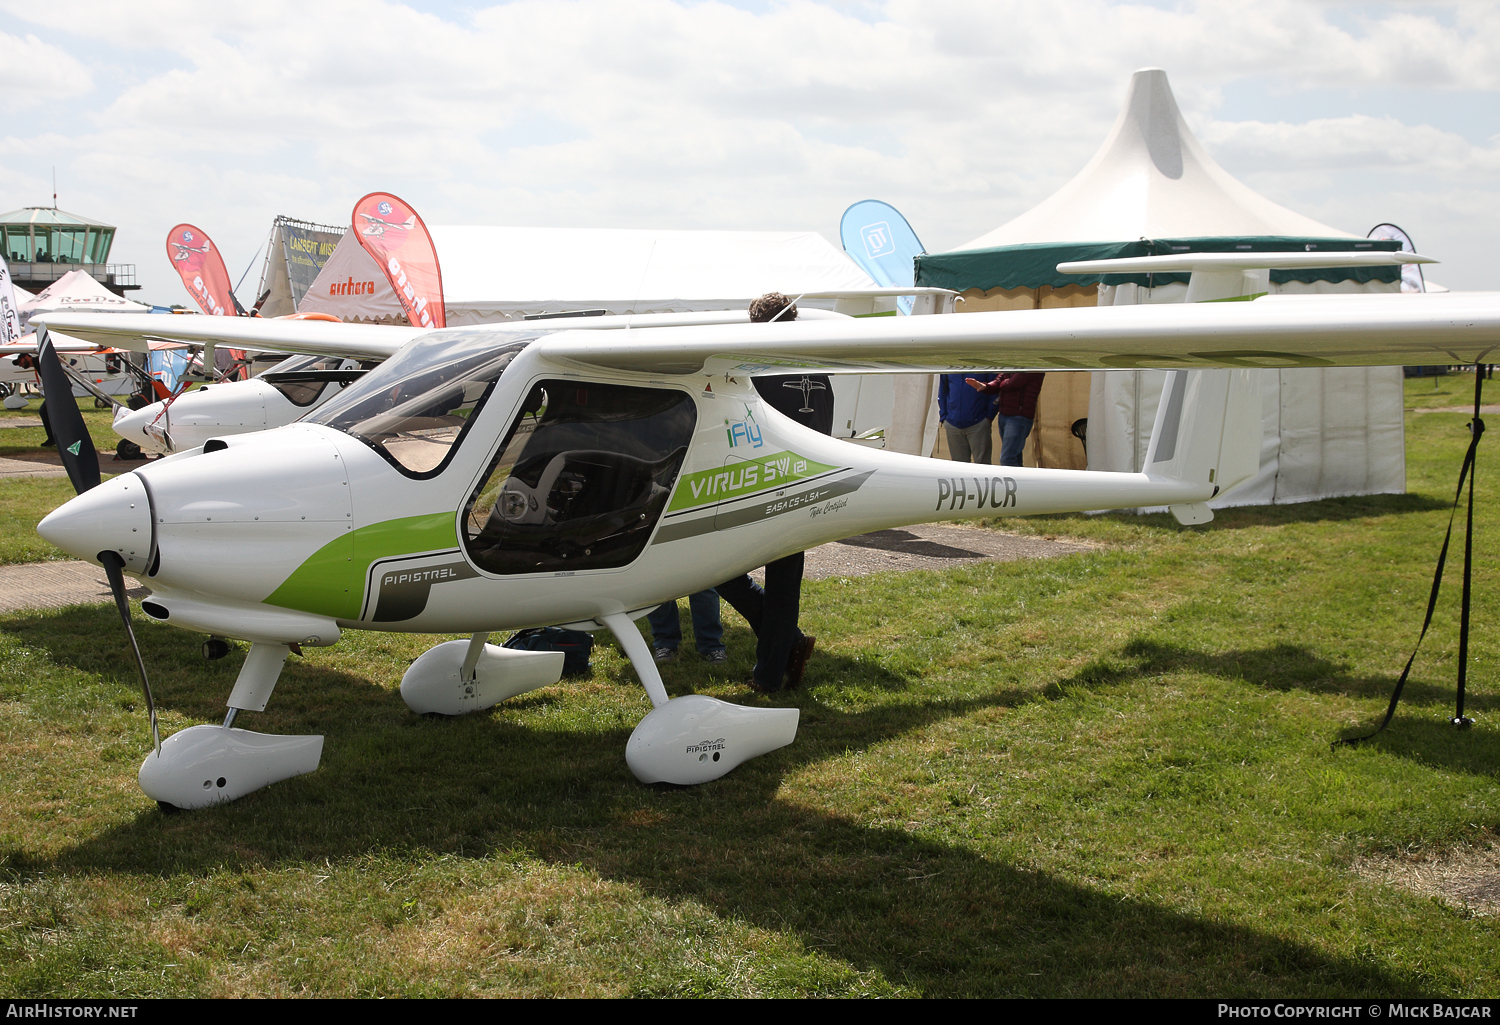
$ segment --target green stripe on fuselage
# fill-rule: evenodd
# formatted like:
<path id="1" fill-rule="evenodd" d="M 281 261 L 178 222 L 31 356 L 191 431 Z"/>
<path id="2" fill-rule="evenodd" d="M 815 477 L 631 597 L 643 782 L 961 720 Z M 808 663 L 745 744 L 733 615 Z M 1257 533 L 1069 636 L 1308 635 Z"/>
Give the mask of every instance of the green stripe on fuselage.
<path id="1" fill-rule="evenodd" d="M 365 577 L 370 564 L 380 558 L 456 548 L 455 514 L 450 511 L 389 520 L 359 528 L 323 546 L 300 566 L 264 601 L 268 604 L 346 620 L 358 619 L 363 598 Z"/>

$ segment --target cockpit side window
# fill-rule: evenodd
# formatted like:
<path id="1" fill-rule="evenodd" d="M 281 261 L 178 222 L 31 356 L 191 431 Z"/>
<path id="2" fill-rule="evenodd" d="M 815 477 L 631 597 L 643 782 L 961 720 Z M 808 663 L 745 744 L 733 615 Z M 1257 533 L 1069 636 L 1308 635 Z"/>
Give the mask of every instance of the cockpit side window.
<path id="1" fill-rule="evenodd" d="M 337 357 L 301 356 L 284 361 L 262 374 L 261 379 L 279 391 L 296 407 L 313 406 L 330 384 L 343 387 L 362 373 L 354 361 Z"/>
<path id="2" fill-rule="evenodd" d="M 306 422 L 324 424 L 359 438 L 408 476 L 422 478 L 434 476 L 442 470 L 505 369 L 528 342 L 493 345 L 493 338 L 468 345 L 433 336 L 436 343 L 404 350 L 305 418 Z"/>
<path id="3" fill-rule="evenodd" d="M 465 509 L 465 544 L 476 565 L 494 574 L 510 574 L 620 567 L 634 560 L 642 551 L 671 494 L 696 423 L 696 407 L 690 396 L 679 391 L 551 380 L 535 385 L 523 405 L 521 414 Z"/>

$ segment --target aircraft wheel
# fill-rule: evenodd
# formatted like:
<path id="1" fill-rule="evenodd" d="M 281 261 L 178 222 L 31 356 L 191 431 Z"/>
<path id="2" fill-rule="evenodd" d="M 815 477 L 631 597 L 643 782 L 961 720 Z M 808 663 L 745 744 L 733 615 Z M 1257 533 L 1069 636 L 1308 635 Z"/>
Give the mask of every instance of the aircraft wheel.
<path id="1" fill-rule="evenodd" d="M 111 407 L 110 403 L 95 396 L 94 401 L 95 408 L 105 409 Z"/>
<path id="2" fill-rule="evenodd" d="M 225 640 L 212 637 L 203 643 L 203 655 L 205 659 L 211 661 L 221 659 L 227 656 L 230 651 L 230 646 Z"/>
<path id="3" fill-rule="evenodd" d="M 174 805 L 164 801 L 157 801 L 158 806 L 164 815 L 174 815 L 182 813 L 182 809 Z"/>

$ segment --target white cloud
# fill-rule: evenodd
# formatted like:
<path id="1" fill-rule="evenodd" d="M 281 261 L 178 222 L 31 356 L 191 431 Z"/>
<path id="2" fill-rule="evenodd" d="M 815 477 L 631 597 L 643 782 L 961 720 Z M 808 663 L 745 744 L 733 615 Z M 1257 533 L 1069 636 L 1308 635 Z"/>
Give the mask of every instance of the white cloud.
<path id="1" fill-rule="evenodd" d="M 5 95 L 7 105 L 12 108 L 71 99 L 89 93 L 94 87 L 92 79 L 86 68 L 64 49 L 48 44 L 31 33 L 21 38 L 0 31 L 0 95 Z"/>
<path id="2" fill-rule="evenodd" d="M 1302 124 L 1245 122 L 1212 124 L 1200 135 L 1203 142 L 1213 148 L 1217 159 L 1231 163 L 1243 174 L 1271 169 L 1292 174 L 1310 171 L 1359 172 L 1396 170 L 1441 176 L 1445 178 L 1493 180 L 1500 169 L 1500 146 L 1476 146 L 1461 136 L 1426 125 L 1406 125 L 1394 118 L 1357 115 L 1343 118 L 1317 119 Z"/>
<path id="3" fill-rule="evenodd" d="M 392 3 L 272 1 L 247 5 L 64 3 L 47 6 L 0 0 L 0 7 L 37 29 L 24 43 L 73 60 L 67 104 L 44 98 L 11 120 L 0 189 L 23 189 L 56 161 L 74 209 L 121 224 L 115 259 L 133 259 L 160 298 L 178 296 L 158 241 L 177 220 L 195 220 L 237 259 L 248 260 L 276 212 L 342 222 L 359 194 L 384 187 L 414 202 L 429 222 L 740 228 L 817 228 L 831 237 L 847 203 L 872 196 L 896 203 L 934 250 L 977 236 L 1042 199 L 1082 167 L 1112 123 L 1130 71 L 1144 65 L 1166 66 L 1186 115 L 1224 166 L 1279 201 L 1356 231 L 1386 215 L 1383 194 L 1369 194 L 1370 214 L 1346 207 L 1350 171 L 1424 175 L 1428 193 L 1492 194 L 1496 152 L 1425 124 L 1404 124 L 1379 109 L 1298 123 L 1296 91 L 1404 86 L 1433 94 L 1500 90 L 1500 16 L 1494 3 L 1449 8 L 1210 2 L 1168 8 L 1087 0 L 1064 5 L 1006 2 L 828 4 L 791 0 L 759 10 L 665 0 L 527 0 L 441 17 Z M 1287 96 L 1285 122 L 1217 122 L 1213 116 L 1229 83 L 1265 81 Z M 1500 212 L 1444 219 L 1440 235 L 1456 240 L 1500 231 Z"/>

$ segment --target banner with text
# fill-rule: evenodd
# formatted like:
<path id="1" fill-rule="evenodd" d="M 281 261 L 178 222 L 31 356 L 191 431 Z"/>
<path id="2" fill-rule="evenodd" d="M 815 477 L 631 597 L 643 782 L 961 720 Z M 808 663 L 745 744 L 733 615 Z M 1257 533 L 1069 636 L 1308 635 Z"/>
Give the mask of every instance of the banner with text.
<path id="1" fill-rule="evenodd" d="M 167 241 L 167 252 L 186 289 L 206 315 L 231 316 L 238 314 L 238 305 L 234 298 L 230 278 L 221 255 L 204 232 L 190 224 L 180 224 L 171 229 Z"/>
<path id="2" fill-rule="evenodd" d="M 0 254 L 0 344 L 7 344 L 19 340 L 21 333 L 18 310 L 14 289 L 6 261 Z"/>
<path id="3" fill-rule="evenodd" d="M 293 305 L 300 303 L 339 242 L 342 234 L 316 229 L 307 225 L 279 220 L 276 226 L 280 239 Z"/>
<path id="4" fill-rule="evenodd" d="M 385 272 L 411 324 L 418 327 L 439 328 L 446 326 L 440 266 L 434 245 L 424 223 L 411 207 L 390 194 L 376 193 L 365 196 L 356 203 L 352 217 L 352 226 L 362 246 Z"/>

